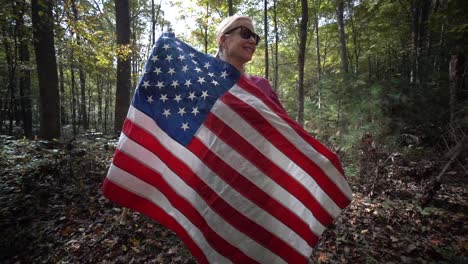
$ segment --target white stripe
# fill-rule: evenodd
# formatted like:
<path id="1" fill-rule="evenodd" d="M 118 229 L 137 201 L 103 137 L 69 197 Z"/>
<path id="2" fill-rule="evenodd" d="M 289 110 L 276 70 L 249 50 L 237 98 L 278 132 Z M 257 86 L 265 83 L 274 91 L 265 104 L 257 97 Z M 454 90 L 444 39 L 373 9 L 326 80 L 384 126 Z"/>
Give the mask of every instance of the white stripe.
<path id="1" fill-rule="evenodd" d="M 260 100 L 257 97 L 253 96 L 245 90 L 236 85 L 229 91 L 235 96 L 257 110 L 261 115 L 271 123 L 274 127 L 303 153 L 308 157 L 314 161 L 335 184 L 348 199 L 352 201 L 352 191 L 345 178 L 328 159 L 315 149 L 307 142 L 293 129 L 270 109 Z"/>
<path id="2" fill-rule="evenodd" d="M 189 219 L 175 208 L 171 204 L 163 194 L 156 188 L 150 185 L 129 173 L 122 170 L 113 164 L 111 164 L 107 178 L 107 179 L 124 189 L 148 200 L 162 209 L 176 220 L 189 234 L 192 239 L 200 248 L 204 253 L 210 263 L 230 263 L 230 261 L 219 254 L 208 244 L 203 235 L 197 227 L 193 225 Z"/>
<path id="3" fill-rule="evenodd" d="M 307 223 L 313 232 L 318 236 L 324 232 L 325 228 L 313 215 L 310 210 L 301 203 L 296 197 L 292 195 L 281 186 L 267 176 L 248 160 L 247 160 L 235 150 L 221 140 L 216 140 L 217 136 L 212 133 L 208 128 L 202 126 L 196 136 L 207 146 L 210 146 L 210 150 L 217 154 L 221 159 L 235 170 L 246 178 L 255 185 L 264 191 L 273 199 L 280 203 L 291 211 L 291 213 L 295 214 Z M 294 242 L 288 239 L 288 243 L 296 248 L 300 248 L 301 246 Z M 289 235 L 286 234 L 277 234 L 284 239 Z M 293 240 L 304 241 L 298 236 L 293 238 Z M 308 246 L 306 250 L 312 250 Z"/>
<path id="4" fill-rule="evenodd" d="M 308 211 L 295 197 L 284 191 L 282 187 L 276 184 L 257 169 L 247 160 L 242 157 L 204 126 L 202 126 L 197 133 L 197 137 L 212 151 L 235 170 L 270 195 L 270 199 L 280 198 L 278 202 L 292 205 L 290 209 L 292 213 L 299 212 L 294 210 Z M 250 219 L 264 227 L 279 239 L 287 243 L 298 251 L 307 258 L 312 253 L 312 249 L 303 238 L 298 235 L 292 230 L 274 217 L 266 211 L 259 207 L 239 193 L 231 191 L 231 189 L 227 189 L 223 195 L 224 199 Z M 313 220 L 315 233 L 323 232 L 324 228 L 317 220 Z M 292 201 L 284 201 L 282 200 L 292 199 Z M 309 212 L 308 216 L 313 217 Z M 204 172 L 200 171 L 201 175 Z"/>
<path id="5" fill-rule="evenodd" d="M 182 196 L 186 197 L 187 201 L 197 201 L 191 204 L 199 211 L 214 230 L 227 241 L 238 248 L 248 256 L 260 262 L 267 263 L 285 263 L 282 259 L 247 236 L 240 232 L 223 219 L 218 216 L 198 195 L 195 191 L 173 173 L 166 165 L 150 152 L 137 144 L 134 141 L 131 148 L 122 146 L 122 150 L 132 156 L 138 155 L 138 159 L 148 167 L 160 172 L 169 185 Z M 170 137 L 157 126 L 152 119 L 134 107 L 130 107 L 128 118 L 154 136 L 168 150 L 181 160 L 188 166 L 209 186 L 221 197 L 226 198 L 227 194 L 232 198 L 237 196 L 237 199 L 242 198 L 248 201 L 209 169 L 198 157 Z M 124 142 L 132 142 L 128 137 Z M 232 194 L 234 191 L 236 195 Z"/>
<path id="6" fill-rule="evenodd" d="M 329 196 L 321 188 L 311 176 L 279 150 L 264 137 L 239 115 L 235 112 L 230 110 L 230 107 L 220 100 L 218 100 L 213 107 L 211 111 L 214 114 L 235 131 L 266 157 L 302 184 L 327 212 L 334 217 L 338 216 L 341 210 Z"/>

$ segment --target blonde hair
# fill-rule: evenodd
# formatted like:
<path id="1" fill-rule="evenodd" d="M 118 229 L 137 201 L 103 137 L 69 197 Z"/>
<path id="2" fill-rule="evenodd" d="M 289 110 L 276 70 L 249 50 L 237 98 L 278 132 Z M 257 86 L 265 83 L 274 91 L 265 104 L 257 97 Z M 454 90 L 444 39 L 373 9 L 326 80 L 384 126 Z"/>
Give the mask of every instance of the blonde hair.
<path id="1" fill-rule="evenodd" d="M 216 39 L 218 47 L 218 49 L 215 56 L 219 59 L 222 55 L 221 38 L 224 33 L 235 27 L 233 25 L 239 20 L 246 20 L 252 24 L 255 29 L 255 27 L 254 22 L 251 17 L 247 16 L 239 15 L 235 14 L 235 15 L 225 18 L 218 26 L 216 32 Z"/>

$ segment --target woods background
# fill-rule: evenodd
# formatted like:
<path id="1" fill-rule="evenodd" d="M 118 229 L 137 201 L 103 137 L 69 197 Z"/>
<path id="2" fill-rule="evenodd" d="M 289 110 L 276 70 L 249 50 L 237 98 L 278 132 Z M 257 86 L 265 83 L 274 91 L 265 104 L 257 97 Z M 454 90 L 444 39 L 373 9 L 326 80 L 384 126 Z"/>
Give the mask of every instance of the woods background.
<path id="1" fill-rule="evenodd" d="M 173 30 L 178 37 L 200 50 L 213 55 L 216 51 L 215 27 L 225 17 L 236 12 L 254 17 L 257 31 L 262 37 L 253 60 L 247 67 L 247 73 L 268 77 L 289 114 L 315 137 L 338 153 L 343 160 L 347 176 L 356 184 L 357 199 L 391 193 L 394 187 L 408 188 L 408 181 L 400 181 L 405 177 L 417 182 L 420 189 L 410 191 L 412 200 L 420 199 L 423 205 L 428 205 L 447 177 L 466 187 L 468 106 L 467 101 L 468 8 L 465 0 L 300 0 L 229 1 L 211 0 L 174 1 L 184 12 L 174 14 L 162 8 L 162 0 L 64 0 L 58 1 L 36 0 L 0 0 L 0 134 L 9 135 L 8 139 L 71 141 L 87 134 L 111 138 L 116 136 L 120 130 L 136 85 L 155 39 L 163 32 Z M 169 16 L 190 24 L 184 32 L 178 32 L 178 26 L 170 23 Z M 15 167 L 8 162 L 9 151 L 1 152 L 0 165 Z M 466 239 L 453 247 L 467 254 L 468 243 Z M 101 168 L 99 182 L 109 163 L 106 159 Z M 361 201 L 352 210 L 364 210 Z M 36 150 L 23 149 L 30 154 Z M 12 172 L 6 170 L 2 176 Z M 393 192 L 392 197 L 401 195 Z"/>

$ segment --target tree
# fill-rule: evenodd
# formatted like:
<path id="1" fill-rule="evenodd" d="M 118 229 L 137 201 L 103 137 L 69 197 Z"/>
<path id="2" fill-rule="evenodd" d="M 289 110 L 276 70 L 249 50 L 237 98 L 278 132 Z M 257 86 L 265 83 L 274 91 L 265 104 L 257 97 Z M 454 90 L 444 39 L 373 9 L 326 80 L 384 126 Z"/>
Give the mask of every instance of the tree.
<path id="1" fill-rule="evenodd" d="M 40 93 L 40 126 L 39 137 L 46 139 L 60 138 L 60 102 L 58 84 L 57 66 L 54 45 L 53 16 L 52 12 L 53 8 L 53 1 L 49 0 L 31 0 L 32 16 L 32 21 L 34 41 L 33 40 L 36 59 L 38 77 Z"/>
<path id="2" fill-rule="evenodd" d="M 341 62 L 342 70 L 344 73 L 348 73 L 348 60 L 346 44 L 346 40 L 345 29 L 343 13 L 344 13 L 344 0 L 338 0 L 337 3 L 337 19 L 338 23 L 339 35 L 341 51 Z"/>
<path id="3" fill-rule="evenodd" d="M 305 58 L 307 38 L 308 18 L 308 5 L 307 0 L 301 0 L 301 7 L 302 13 L 300 26 L 299 39 L 298 65 L 298 78 L 296 86 L 297 90 L 297 122 L 303 127 L 304 121 L 304 74 Z"/>
<path id="4" fill-rule="evenodd" d="M 131 64 L 129 51 L 130 37 L 130 21 L 129 0 L 115 0 L 116 24 L 117 46 L 117 82 L 115 104 L 115 113 L 114 130 L 117 134 L 122 128 L 130 103 L 131 73 Z"/>
<path id="5" fill-rule="evenodd" d="M 268 0 L 264 0 L 264 29 L 265 55 L 265 72 L 264 76 L 267 80 L 269 76 L 269 62 L 268 43 L 268 16 L 267 18 L 268 12 Z"/>

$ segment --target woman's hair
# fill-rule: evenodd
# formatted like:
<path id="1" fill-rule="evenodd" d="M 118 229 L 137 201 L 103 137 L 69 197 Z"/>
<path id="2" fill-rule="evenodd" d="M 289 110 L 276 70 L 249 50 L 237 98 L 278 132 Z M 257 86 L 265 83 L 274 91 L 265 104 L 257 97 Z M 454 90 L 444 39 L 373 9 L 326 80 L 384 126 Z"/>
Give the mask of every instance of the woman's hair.
<path id="1" fill-rule="evenodd" d="M 233 28 L 236 21 L 241 20 L 246 20 L 252 24 L 255 28 L 254 22 L 251 17 L 247 16 L 237 15 L 238 14 L 231 16 L 224 19 L 218 26 L 216 32 L 216 39 L 218 47 L 217 54 L 216 52 L 216 57 L 219 58 L 222 56 L 221 37 L 223 34 Z"/>

